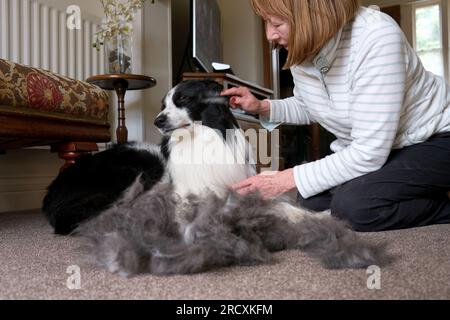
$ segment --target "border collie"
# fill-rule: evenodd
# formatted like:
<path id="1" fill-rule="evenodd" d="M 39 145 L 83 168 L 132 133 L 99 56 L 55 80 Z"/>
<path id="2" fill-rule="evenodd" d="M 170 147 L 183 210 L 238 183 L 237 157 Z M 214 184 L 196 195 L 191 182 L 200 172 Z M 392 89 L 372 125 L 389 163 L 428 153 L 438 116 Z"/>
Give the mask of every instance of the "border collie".
<path id="1" fill-rule="evenodd" d="M 233 265 L 251 265 L 270 261 L 270 252 L 286 249 L 300 249 L 319 259 L 326 268 L 364 267 L 374 264 L 380 265 L 381 250 L 358 238 L 356 234 L 343 223 L 325 213 L 311 213 L 280 199 L 264 199 L 257 193 L 242 196 L 228 187 L 256 173 L 251 149 L 230 110 L 227 98 L 219 96 L 223 86 L 212 80 L 192 80 L 182 82 L 167 93 L 162 102 L 162 110 L 154 122 L 163 135 L 162 143 L 158 145 L 132 143 L 114 146 L 108 150 L 84 157 L 60 174 L 49 187 L 42 209 L 57 234 L 70 234 L 83 238 L 88 255 L 100 266 L 124 276 L 145 273 L 164 275 L 202 272 L 212 268 Z"/>

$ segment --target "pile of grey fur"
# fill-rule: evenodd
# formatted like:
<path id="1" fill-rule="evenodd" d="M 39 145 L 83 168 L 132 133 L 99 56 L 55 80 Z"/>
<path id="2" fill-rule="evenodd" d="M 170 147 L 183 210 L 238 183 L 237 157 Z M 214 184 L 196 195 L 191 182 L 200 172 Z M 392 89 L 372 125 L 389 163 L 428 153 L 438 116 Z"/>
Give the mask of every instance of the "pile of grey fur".
<path id="1" fill-rule="evenodd" d="M 271 261 L 270 252 L 286 249 L 301 249 L 320 261 L 326 268 L 360 268 L 375 264 L 380 265 L 381 254 L 380 250 L 358 238 L 357 234 L 350 229 L 346 225 L 327 214 L 318 213 L 312 214 L 304 212 L 300 209 L 280 201 L 263 199 L 257 194 L 242 196 L 230 190 L 225 197 L 219 197 L 213 193 L 205 197 L 191 196 L 182 199 L 173 192 L 171 183 L 160 182 L 149 191 L 145 191 L 137 179 L 118 203 L 96 217 L 80 225 L 75 232 L 86 240 L 85 248 L 98 264 L 112 272 L 116 272 L 123 276 L 129 276 L 141 273 L 149 273 L 157 275 L 189 274 L 203 272 L 214 268 L 233 265 L 254 265 Z"/>

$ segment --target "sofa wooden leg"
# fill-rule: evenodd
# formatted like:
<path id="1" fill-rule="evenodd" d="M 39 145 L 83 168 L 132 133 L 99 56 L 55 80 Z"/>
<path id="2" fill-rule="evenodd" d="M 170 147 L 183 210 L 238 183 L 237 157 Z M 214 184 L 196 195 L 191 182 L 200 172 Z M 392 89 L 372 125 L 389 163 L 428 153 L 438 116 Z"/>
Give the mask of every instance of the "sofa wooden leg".
<path id="1" fill-rule="evenodd" d="M 82 155 L 96 151 L 98 151 L 98 147 L 96 143 L 86 142 L 68 142 L 64 143 L 59 143 L 51 146 L 51 152 L 58 152 L 59 157 L 65 161 L 64 165 L 60 168 L 60 172 L 61 172 L 68 167 L 76 162 L 76 159 L 82 156 Z"/>

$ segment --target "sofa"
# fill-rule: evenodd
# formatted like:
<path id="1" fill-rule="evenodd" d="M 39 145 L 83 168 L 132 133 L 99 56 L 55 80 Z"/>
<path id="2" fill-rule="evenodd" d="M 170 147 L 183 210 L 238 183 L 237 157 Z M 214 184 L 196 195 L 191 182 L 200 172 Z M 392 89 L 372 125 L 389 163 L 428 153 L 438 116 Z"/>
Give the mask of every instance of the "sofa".
<path id="1" fill-rule="evenodd" d="M 27 66 L 0 58 L 0 154 L 5 154 L 7 150 L 38 146 L 49 146 L 52 152 L 57 152 L 60 158 L 65 161 L 62 169 L 75 162 L 78 157 L 85 153 L 99 150 L 97 144 L 111 141 L 110 126 L 108 119 L 109 101 L 108 93 L 98 87 L 83 81 L 76 80 L 48 71 Z"/>

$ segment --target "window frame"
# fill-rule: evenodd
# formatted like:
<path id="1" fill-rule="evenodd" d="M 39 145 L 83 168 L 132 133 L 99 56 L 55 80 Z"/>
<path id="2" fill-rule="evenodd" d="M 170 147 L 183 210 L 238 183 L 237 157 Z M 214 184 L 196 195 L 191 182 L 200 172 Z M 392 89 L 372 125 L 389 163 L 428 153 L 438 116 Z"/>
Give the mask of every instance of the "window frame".
<path id="1" fill-rule="evenodd" d="M 441 38 L 444 69 L 444 76 L 448 83 L 450 80 L 450 62 L 449 33 L 449 24 L 448 19 L 450 18 L 449 13 L 448 0 L 428 0 L 421 2 L 412 4 L 412 10 L 411 14 L 412 22 L 412 35 L 413 47 L 417 52 L 416 33 L 416 11 L 417 9 L 434 5 L 439 5 L 440 17 Z"/>

